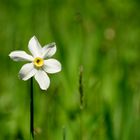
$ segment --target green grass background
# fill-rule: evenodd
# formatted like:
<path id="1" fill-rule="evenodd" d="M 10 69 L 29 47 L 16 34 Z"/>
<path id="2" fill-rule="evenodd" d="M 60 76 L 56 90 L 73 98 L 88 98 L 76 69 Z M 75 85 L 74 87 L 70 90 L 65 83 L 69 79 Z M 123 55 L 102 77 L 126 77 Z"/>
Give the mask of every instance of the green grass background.
<path id="1" fill-rule="evenodd" d="M 24 62 L 13 62 L 8 56 L 11 51 L 16 50 L 24 50 L 28 52 L 28 41 L 35 34 L 42 45 L 52 42 L 56 42 L 57 46 L 57 52 L 54 57 L 62 63 L 62 70 L 59 74 L 49 75 L 51 79 L 51 84 L 49 88 L 46 92 L 40 90 L 38 84 L 34 80 L 35 116 L 35 140 L 62 140 L 65 134 L 67 140 L 140 140 L 140 51 L 140 12 L 139 8 L 140 4 L 139 0 L 76 0 L 1 0 L 0 3 L 0 140 L 30 140 L 29 112 L 30 102 L 29 81 L 24 82 L 18 78 L 18 73 Z M 81 65 L 83 68 L 82 78 L 84 98 L 83 97 L 84 107 L 81 111 L 80 107 L 79 76 Z"/>

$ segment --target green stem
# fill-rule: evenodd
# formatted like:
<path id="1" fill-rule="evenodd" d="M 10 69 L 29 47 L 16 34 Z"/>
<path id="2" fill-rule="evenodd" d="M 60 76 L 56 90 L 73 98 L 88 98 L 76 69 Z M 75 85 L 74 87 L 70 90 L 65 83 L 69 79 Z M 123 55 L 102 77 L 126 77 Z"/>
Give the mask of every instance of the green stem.
<path id="1" fill-rule="evenodd" d="M 33 78 L 31 78 L 30 89 L 30 127 L 31 139 L 33 140 L 34 138 L 34 107 L 33 94 Z"/>

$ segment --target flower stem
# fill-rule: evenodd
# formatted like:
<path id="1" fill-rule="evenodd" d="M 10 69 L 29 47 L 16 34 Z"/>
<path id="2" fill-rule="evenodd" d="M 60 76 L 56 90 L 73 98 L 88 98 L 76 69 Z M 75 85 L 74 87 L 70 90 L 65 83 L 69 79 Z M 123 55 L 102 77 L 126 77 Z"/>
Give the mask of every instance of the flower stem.
<path id="1" fill-rule="evenodd" d="M 33 94 L 33 78 L 31 78 L 30 87 L 30 130 L 31 136 L 31 140 L 34 140 L 34 107 Z"/>

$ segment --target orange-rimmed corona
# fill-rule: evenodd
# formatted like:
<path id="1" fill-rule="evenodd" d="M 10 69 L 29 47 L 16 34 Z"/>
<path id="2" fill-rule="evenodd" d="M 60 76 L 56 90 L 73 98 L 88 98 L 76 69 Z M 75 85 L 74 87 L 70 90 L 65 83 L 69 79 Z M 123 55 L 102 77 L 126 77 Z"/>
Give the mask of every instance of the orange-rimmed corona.
<path id="1" fill-rule="evenodd" d="M 44 60 L 42 58 L 38 57 L 36 57 L 33 62 L 36 67 L 39 68 L 43 66 L 44 62 Z"/>

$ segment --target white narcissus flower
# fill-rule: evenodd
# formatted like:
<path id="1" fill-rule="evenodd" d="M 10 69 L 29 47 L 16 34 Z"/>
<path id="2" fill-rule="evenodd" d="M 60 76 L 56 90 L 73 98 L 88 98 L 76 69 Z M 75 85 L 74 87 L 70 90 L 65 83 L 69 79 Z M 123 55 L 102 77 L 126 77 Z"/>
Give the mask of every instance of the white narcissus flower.
<path id="1" fill-rule="evenodd" d="M 60 62 L 55 59 L 51 59 L 50 57 L 54 55 L 56 51 L 56 45 L 55 43 L 51 43 L 47 45 L 46 45 L 42 48 L 40 44 L 35 36 L 33 36 L 30 40 L 28 46 L 30 53 L 31 51 L 32 56 L 28 54 L 24 51 L 19 50 L 11 52 L 9 55 L 11 59 L 12 59 L 15 61 L 29 61 L 29 63 L 23 65 L 19 72 L 19 77 L 23 80 L 25 81 L 34 76 L 35 80 L 37 81 L 39 85 L 42 90 L 47 90 L 50 84 L 50 80 L 47 74 L 48 73 L 52 74 L 61 71 L 61 66 Z"/>

